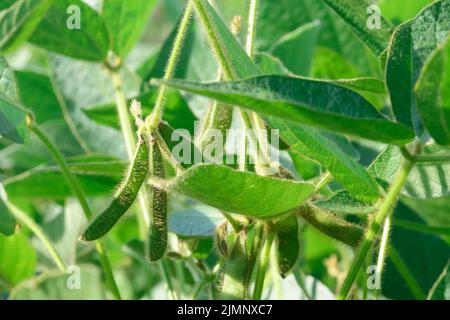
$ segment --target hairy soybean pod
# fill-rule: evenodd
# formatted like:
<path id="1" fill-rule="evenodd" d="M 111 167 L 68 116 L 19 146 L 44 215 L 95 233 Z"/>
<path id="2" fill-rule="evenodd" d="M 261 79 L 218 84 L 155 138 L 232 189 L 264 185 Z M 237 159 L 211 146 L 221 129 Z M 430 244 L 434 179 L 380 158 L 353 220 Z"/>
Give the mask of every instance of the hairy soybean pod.
<path id="1" fill-rule="evenodd" d="M 147 176 L 149 165 L 149 151 L 147 142 L 142 136 L 139 140 L 138 147 L 133 160 L 129 166 L 127 174 L 120 187 L 114 196 L 113 200 L 107 209 L 93 219 L 84 232 L 80 240 L 91 241 L 98 239 L 106 234 L 117 222 L 130 207 L 138 195 L 139 191 Z"/>
<path id="2" fill-rule="evenodd" d="M 149 230 L 149 237 L 147 242 L 146 255 L 149 261 L 156 261 L 160 259 L 164 256 L 167 245 L 167 193 L 163 190 L 149 185 L 149 199 L 152 215 Z M 165 177 L 163 158 L 159 147 L 156 140 L 152 139 L 150 143 L 150 174 L 152 177 L 164 179 Z"/>

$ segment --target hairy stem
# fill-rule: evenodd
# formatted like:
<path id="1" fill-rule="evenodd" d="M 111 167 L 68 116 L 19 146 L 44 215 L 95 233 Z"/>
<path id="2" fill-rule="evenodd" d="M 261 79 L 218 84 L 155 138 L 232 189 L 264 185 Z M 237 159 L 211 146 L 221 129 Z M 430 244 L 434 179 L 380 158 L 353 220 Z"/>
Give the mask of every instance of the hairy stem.
<path id="1" fill-rule="evenodd" d="M 378 234 L 382 224 L 393 210 L 392 209 L 395 204 L 400 193 L 408 177 L 410 172 L 414 165 L 414 163 L 406 159 L 405 162 L 400 172 L 391 186 L 385 198 L 381 200 L 381 205 L 378 211 L 375 215 L 373 219 L 356 256 L 352 264 L 341 289 L 337 297 L 339 299 L 346 299 L 349 293 L 357 275 L 360 270 L 362 265 L 366 258 L 373 241 Z"/>
<path id="2" fill-rule="evenodd" d="M 180 24 L 166 68 L 164 76 L 164 80 L 170 80 L 174 75 L 176 70 L 178 59 L 182 50 L 184 43 L 185 35 L 187 34 L 191 19 L 193 8 L 193 1 L 189 0 L 186 9 L 185 7 L 184 15 Z M 155 130 L 157 129 L 163 113 L 165 95 L 167 94 L 168 86 L 162 85 L 159 90 L 155 105 L 151 115 L 146 119 L 146 122 L 149 127 Z"/>
<path id="3" fill-rule="evenodd" d="M 27 116 L 27 124 L 29 128 L 44 144 L 48 149 L 59 166 L 72 191 L 78 200 L 87 219 L 92 218 L 92 212 L 90 208 L 86 197 L 77 179 L 73 176 L 67 163 L 63 156 L 54 144 L 50 140 L 35 124 L 31 116 Z M 104 271 L 106 280 L 115 298 L 120 300 L 121 298 L 118 288 L 113 275 L 111 265 L 103 244 L 102 245 L 98 239 L 96 246 L 100 257 L 103 270 Z"/>
<path id="4" fill-rule="evenodd" d="M 252 295 L 253 300 L 260 300 L 262 296 L 267 268 L 269 262 L 271 249 L 275 234 L 270 230 L 266 230 L 266 238 L 264 241 L 260 255 L 260 261 L 257 272 L 256 276 L 255 285 L 253 292 L 253 297 Z"/>
<path id="5" fill-rule="evenodd" d="M 36 224 L 34 220 L 29 217 L 28 215 L 8 201 L 5 201 L 8 208 L 13 214 L 16 218 L 29 228 L 43 244 L 47 250 L 54 261 L 59 270 L 65 273 L 67 271 L 67 267 L 63 260 L 59 254 L 56 249 L 52 244 L 50 240 L 44 232 L 39 225 Z"/>
<path id="6" fill-rule="evenodd" d="M 377 283 L 381 284 L 382 282 L 382 275 L 385 262 L 386 254 L 387 256 L 389 242 L 389 238 L 391 227 L 391 217 L 387 217 L 385 220 L 383 230 L 381 242 L 377 261 L 376 271 Z M 379 292 L 380 291 L 378 287 L 377 289 L 376 293 L 377 297 Z"/>

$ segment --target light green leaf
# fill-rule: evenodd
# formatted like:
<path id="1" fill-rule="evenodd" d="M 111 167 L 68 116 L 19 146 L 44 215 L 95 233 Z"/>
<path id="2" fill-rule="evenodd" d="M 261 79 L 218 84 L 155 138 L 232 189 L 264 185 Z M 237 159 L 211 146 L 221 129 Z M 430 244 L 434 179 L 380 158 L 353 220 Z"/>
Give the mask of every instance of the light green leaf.
<path id="1" fill-rule="evenodd" d="M 349 193 L 345 191 L 342 191 L 337 193 L 329 199 L 317 201 L 313 203 L 319 207 L 330 211 L 335 213 L 347 215 L 348 214 L 362 215 L 371 213 L 374 211 L 374 207 L 364 202 L 359 201 L 349 195 Z"/>
<path id="2" fill-rule="evenodd" d="M 18 94 L 17 83 L 15 75 L 13 70 L 9 66 L 7 62 L 4 57 L 0 56 L 0 92 L 11 100 L 16 101 L 18 100 Z"/>
<path id="3" fill-rule="evenodd" d="M 0 12 L 0 50 L 5 51 L 12 51 L 18 47 L 29 38 L 46 13 L 53 1 L 54 0 L 18 0 L 8 8 Z"/>
<path id="4" fill-rule="evenodd" d="M 427 129 L 436 142 L 441 145 L 450 145 L 450 53 L 450 36 L 446 42 L 435 50 L 430 59 L 423 69 L 422 73 L 418 81 L 416 89 L 417 105 L 423 121 Z"/>
<path id="5" fill-rule="evenodd" d="M 290 72 L 279 58 L 273 56 L 267 53 L 257 53 L 254 57 L 254 61 L 258 68 L 259 68 L 262 75 L 289 75 Z"/>
<path id="6" fill-rule="evenodd" d="M 93 61 L 105 61 L 109 48 L 109 35 L 102 17 L 92 8 L 80 0 L 57 0 L 52 6 L 31 37 L 30 42 L 45 49 L 78 59 Z M 71 7 L 74 11 L 68 11 Z"/>
<path id="7" fill-rule="evenodd" d="M 372 140 L 386 143 L 403 145 L 411 141 L 415 135 L 410 129 L 402 125 L 390 121 L 377 112 L 375 108 L 360 95 L 346 88 L 326 82 L 307 79 L 281 76 L 262 76 L 241 81 L 221 83 L 214 83 L 204 84 L 186 81 L 173 80 L 169 81 L 155 81 L 156 84 L 166 84 L 170 86 L 216 99 L 231 105 L 236 105 L 265 114 L 300 123 Z M 334 97 L 330 101 L 329 97 Z"/>
<path id="8" fill-rule="evenodd" d="M 341 85 L 354 90 L 368 92 L 378 94 L 386 94 L 386 90 L 385 87 L 384 82 L 378 79 L 374 78 L 354 78 L 350 79 L 340 79 L 332 81 L 333 83 Z"/>
<path id="9" fill-rule="evenodd" d="M 189 169 L 175 179 L 169 182 L 165 187 L 169 189 L 183 194 L 211 206 L 228 212 L 232 212 L 262 219 L 268 219 L 281 215 L 287 211 L 297 207 L 305 201 L 314 191 L 314 186 L 310 184 L 261 176 L 252 173 L 244 172 L 240 172 L 225 166 L 213 165 L 199 165 Z"/>
<path id="10" fill-rule="evenodd" d="M 422 8 L 436 0 L 409 0 L 407 6 L 404 6 L 404 0 L 381 0 L 379 4 L 382 12 L 383 16 L 390 21 L 397 24 L 401 23 L 414 17 Z M 398 9 L 401 8 L 401 10 Z"/>
<path id="11" fill-rule="evenodd" d="M 319 20 L 306 24 L 287 34 L 280 38 L 272 47 L 270 51 L 273 56 L 278 57 L 291 72 L 298 75 L 308 76 L 310 73 L 312 63 L 316 45 L 321 25 Z"/>
<path id="12" fill-rule="evenodd" d="M 18 234 L 8 237 L 6 237 L 0 234 L 0 278 L 2 279 L 12 286 L 13 286 L 26 279 L 32 276 L 35 270 L 37 260 L 35 251 L 31 246 L 26 236 L 22 234 Z"/>
<path id="13" fill-rule="evenodd" d="M 274 226 L 278 241 L 278 263 L 281 275 L 284 279 L 286 277 L 288 272 L 294 267 L 297 261 L 299 254 L 300 250 L 299 237 L 299 230 L 298 223 L 297 219 L 295 215 L 290 215 L 284 218 L 283 218 L 276 222 Z"/>
<path id="14" fill-rule="evenodd" d="M 405 23 L 398 28 L 395 33 L 388 54 L 388 58 L 386 70 L 386 82 L 390 95 L 393 110 L 397 120 L 402 123 L 411 127 L 414 125 L 417 128 L 419 120 L 416 111 L 416 107 L 417 103 L 414 96 L 413 91 L 421 70 L 430 54 L 434 51 L 436 47 L 443 43 L 450 32 L 450 0 L 439 0 L 426 8 L 419 13 L 416 18 Z"/>
<path id="15" fill-rule="evenodd" d="M 26 139 L 28 134 L 28 130 L 26 124 L 26 113 L 22 107 L 18 103 L 11 100 L 2 93 L 0 91 L 0 136 L 19 144 L 24 143 Z"/>
<path id="16" fill-rule="evenodd" d="M 7 194 L 12 198 L 39 198 L 64 199 L 73 195 L 71 189 L 59 168 L 55 166 L 49 166 L 45 167 L 39 167 L 23 173 L 19 175 L 5 180 L 4 184 Z M 80 183 L 87 196 L 99 196 L 108 195 L 113 192 L 115 187 L 120 181 L 126 169 L 126 164 L 122 162 L 114 161 L 85 162 L 83 161 L 79 163 L 70 163 L 69 167 Z"/>
<path id="17" fill-rule="evenodd" d="M 376 55 L 380 55 L 387 47 L 391 32 L 391 26 L 380 14 L 378 7 L 374 5 L 373 9 L 377 8 L 377 11 L 369 11 L 370 5 L 367 1 L 363 0 L 322 0 L 330 7 L 344 20 L 355 33 L 367 46 L 373 50 Z M 368 12 L 371 12 L 375 19 L 380 19 L 380 27 L 374 25 L 372 29 L 368 26 L 371 18 Z"/>
<path id="18" fill-rule="evenodd" d="M 102 15 L 109 30 L 112 40 L 112 50 L 120 57 L 124 58 L 131 50 L 139 40 L 152 12 L 157 2 L 156 0 L 135 0 L 131 1 L 115 0 L 108 0 L 103 3 Z"/>

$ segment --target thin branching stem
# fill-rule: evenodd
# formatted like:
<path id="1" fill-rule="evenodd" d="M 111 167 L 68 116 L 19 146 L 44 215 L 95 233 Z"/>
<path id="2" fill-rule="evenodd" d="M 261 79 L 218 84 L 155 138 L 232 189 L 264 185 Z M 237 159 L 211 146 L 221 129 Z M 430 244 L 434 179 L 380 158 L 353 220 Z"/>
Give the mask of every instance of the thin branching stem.
<path id="1" fill-rule="evenodd" d="M 267 269 L 269 262 L 271 250 L 275 234 L 268 227 L 265 231 L 265 239 L 263 243 L 262 249 L 260 253 L 260 259 L 257 271 L 256 276 L 255 284 L 253 292 L 253 297 L 252 295 L 253 300 L 260 300 L 262 296 L 266 274 Z"/>

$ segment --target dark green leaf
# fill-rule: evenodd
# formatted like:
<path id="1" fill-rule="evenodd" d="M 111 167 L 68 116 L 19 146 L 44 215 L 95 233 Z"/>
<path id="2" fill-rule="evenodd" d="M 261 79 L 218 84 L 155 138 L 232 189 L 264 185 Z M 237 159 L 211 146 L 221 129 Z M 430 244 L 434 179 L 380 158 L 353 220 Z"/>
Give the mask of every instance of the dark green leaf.
<path id="1" fill-rule="evenodd" d="M 295 215 L 290 215 L 276 222 L 275 227 L 275 231 L 277 236 L 278 242 L 278 263 L 281 275 L 284 279 L 286 277 L 288 272 L 294 267 L 297 261 L 299 254 L 300 249 L 299 238 L 299 231 L 297 219 Z"/>
<path id="2" fill-rule="evenodd" d="M 326 82 L 306 79 L 280 76 L 261 76 L 242 81 L 204 84 L 192 82 L 175 80 L 169 81 L 157 81 L 156 84 L 164 84 L 184 90 L 216 99 L 231 105 L 236 105 L 269 115 L 297 122 L 372 140 L 393 144 L 405 144 L 411 141 L 414 136 L 413 132 L 405 126 L 390 121 L 376 111 L 374 107 L 361 96 L 346 88 Z M 328 98 L 332 96 L 332 101 Z"/>
<path id="3" fill-rule="evenodd" d="M 52 6 L 31 37 L 30 42 L 45 49 L 78 59 L 93 61 L 105 61 L 109 48 L 109 35 L 102 17 L 92 8 L 80 0 L 57 0 Z"/>
<path id="4" fill-rule="evenodd" d="M 375 5 L 377 11 L 372 12 L 373 17 L 368 16 L 368 8 L 370 8 L 370 4 L 364 0 L 324 0 L 335 12 L 339 14 L 344 21 L 348 24 L 355 33 L 367 46 L 373 50 L 376 55 L 380 55 L 387 47 L 391 32 L 391 26 L 381 15 L 380 17 L 379 7 Z M 375 23 L 372 29 L 368 27 L 371 19 L 379 20 L 379 27 Z"/>
<path id="5" fill-rule="evenodd" d="M 131 1 L 115 0 L 108 0 L 103 3 L 102 15 L 109 30 L 112 40 L 112 50 L 119 56 L 123 58 L 128 54 L 138 41 L 157 2 L 156 0 L 135 0 Z"/>
<path id="6" fill-rule="evenodd" d="M 418 81 L 416 89 L 417 105 L 425 125 L 431 135 L 438 144 L 443 145 L 450 145 L 450 53 L 450 36 L 443 45 L 437 48 L 424 68 Z"/>
<path id="7" fill-rule="evenodd" d="M 389 50 L 386 74 L 386 81 L 391 98 L 392 107 L 395 115 L 398 121 L 411 127 L 414 125 L 417 129 L 418 121 L 416 111 L 416 103 L 413 92 L 416 83 L 419 77 L 420 72 L 428 57 L 436 47 L 443 43 L 450 32 L 450 0 L 439 0 L 434 3 L 419 13 L 417 17 L 400 26 L 395 33 Z"/>
<path id="8" fill-rule="evenodd" d="M 10 235 L 14 234 L 16 226 L 16 222 L 14 217 L 8 208 L 5 202 L 7 198 L 7 196 L 5 192 L 2 184 L 0 182 L 0 233 L 6 236 L 10 236 Z"/>

